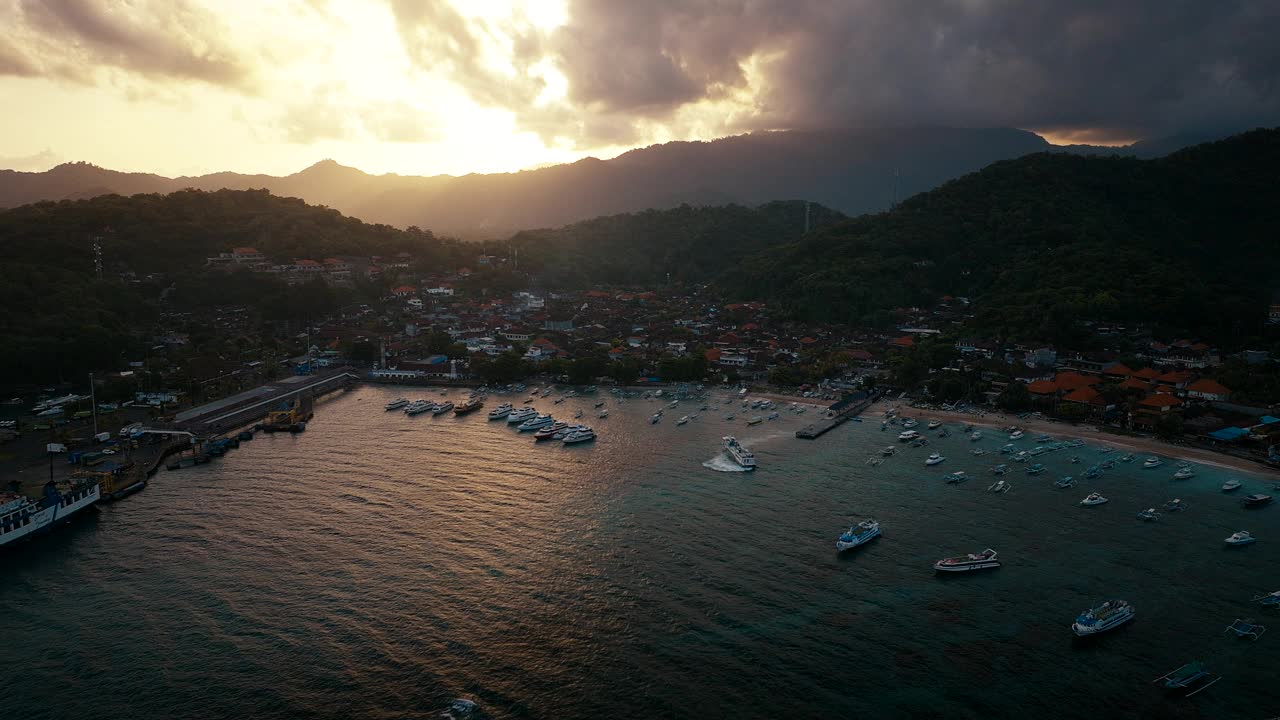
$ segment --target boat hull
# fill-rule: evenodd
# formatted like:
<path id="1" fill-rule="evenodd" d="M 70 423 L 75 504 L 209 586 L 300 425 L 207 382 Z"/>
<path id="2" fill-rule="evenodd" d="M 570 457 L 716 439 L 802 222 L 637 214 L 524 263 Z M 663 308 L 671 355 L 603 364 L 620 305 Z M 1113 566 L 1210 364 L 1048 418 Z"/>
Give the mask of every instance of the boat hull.
<path id="1" fill-rule="evenodd" d="M 949 573 L 958 573 L 997 568 L 1001 566 L 1001 562 L 996 560 L 992 560 L 960 565 L 944 565 L 940 563 L 935 563 L 934 567 L 935 571 Z"/>
<path id="2" fill-rule="evenodd" d="M 1106 622 L 1093 625 L 1082 625 L 1077 622 L 1073 623 L 1071 627 L 1074 634 L 1078 637 L 1089 637 L 1104 633 L 1118 628 L 1126 624 L 1131 621 L 1136 617 L 1136 613 L 1131 613 L 1122 617 Z"/>

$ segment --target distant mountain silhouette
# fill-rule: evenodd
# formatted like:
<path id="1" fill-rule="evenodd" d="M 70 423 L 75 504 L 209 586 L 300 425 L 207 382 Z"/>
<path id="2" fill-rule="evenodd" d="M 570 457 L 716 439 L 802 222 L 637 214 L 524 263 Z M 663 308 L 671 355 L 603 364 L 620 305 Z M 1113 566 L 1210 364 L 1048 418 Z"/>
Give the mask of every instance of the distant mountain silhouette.
<path id="1" fill-rule="evenodd" d="M 517 173 L 429 177 L 367 174 L 327 159 L 288 177 L 223 172 L 195 177 L 168 178 L 153 174 L 116 172 L 84 163 L 68 163 L 39 174 L 0 170 L 0 207 L 105 194 L 163 193 L 190 187 L 204 190 L 265 188 L 278 195 L 298 197 L 374 223 L 421 227 L 471 238 L 502 237 L 520 229 L 560 226 L 591 217 L 681 205 L 759 204 L 773 200 L 808 199 L 851 215 L 884 210 L 899 201 L 1000 160 L 1048 150 L 1085 154 L 1162 155 L 1204 138 L 1169 138 L 1116 149 L 1080 145 L 1057 149 L 1035 133 L 1013 129 L 901 128 L 879 129 L 761 132 L 704 142 L 675 142 L 634 150 L 607 161 L 594 158 Z"/>

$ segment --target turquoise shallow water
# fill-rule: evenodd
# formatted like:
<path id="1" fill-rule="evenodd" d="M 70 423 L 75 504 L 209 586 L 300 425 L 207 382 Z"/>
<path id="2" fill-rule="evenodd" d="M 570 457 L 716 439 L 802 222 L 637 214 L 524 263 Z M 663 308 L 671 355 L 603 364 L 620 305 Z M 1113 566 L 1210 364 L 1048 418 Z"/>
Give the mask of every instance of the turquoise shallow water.
<path id="1" fill-rule="evenodd" d="M 262 436 L 212 465 L 161 473 L 146 491 L 0 558 L 6 682 L 0 686 L 0 716 L 20 718 L 433 718 L 452 696 L 474 697 L 492 718 L 847 717 L 867 713 L 896 718 L 1154 717 L 1263 718 L 1279 714 L 1280 612 L 1269 618 L 1249 598 L 1280 586 L 1280 506 L 1246 512 L 1238 497 L 1271 485 L 1252 475 L 1234 496 L 1217 490 L 1228 472 L 1202 466 L 1193 480 L 1172 482 L 1173 461 L 1154 471 L 1127 464 L 1067 491 L 1051 483 L 1102 459 L 1093 446 L 1039 457 L 1050 471 L 1035 479 L 1013 471 L 1009 495 L 985 494 L 995 453 L 974 459 L 962 433 L 869 467 L 864 460 L 893 439 L 874 422 L 848 424 L 814 442 L 791 437 L 811 413 L 748 428 L 711 410 L 687 425 L 646 422 L 657 403 L 608 400 L 612 417 L 590 421 L 602 436 L 593 446 L 534 445 L 531 437 L 483 416 L 408 418 L 381 405 L 404 389 L 365 387 L 322 403 L 306 434 Z M 1126 598 L 1138 608 L 1137 622 L 1091 643 L 1074 642 L 1068 627 L 1077 612 L 1109 596 Z M 1228 678 L 1190 701 L 1164 695 L 1150 679 L 1197 657 Z M 934 577 L 933 560 L 987 547 L 999 549 L 1004 568 L 960 577 Z M 762 467 L 754 473 L 719 472 L 710 467 L 727 432 L 754 448 Z M 879 518 L 885 535 L 853 553 L 835 554 L 833 542 L 851 518 Z M 1277 627 L 1255 644 L 1221 633 L 1233 618 L 1248 616 Z M 1189 511 L 1144 524 L 1134 514 L 1178 495 Z M 1222 538 L 1244 528 L 1262 539 L 1248 548 L 1225 549 Z M 580 406 L 593 418 L 590 398 L 538 406 L 566 417 Z M 942 474 L 963 468 L 975 479 L 957 487 L 942 483 Z M 1112 501 L 1088 510 L 1075 504 L 1093 489 Z M 938 449 L 950 458 L 927 469 L 923 457 Z M 983 446 L 993 451 L 1005 442 L 989 430 Z"/>

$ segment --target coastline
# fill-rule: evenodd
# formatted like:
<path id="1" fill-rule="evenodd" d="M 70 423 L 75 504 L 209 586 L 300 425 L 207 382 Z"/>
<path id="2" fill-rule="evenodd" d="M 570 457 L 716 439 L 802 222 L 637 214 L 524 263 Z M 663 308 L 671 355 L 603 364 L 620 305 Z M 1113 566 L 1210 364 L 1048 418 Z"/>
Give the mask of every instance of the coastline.
<path id="1" fill-rule="evenodd" d="M 1257 462 L 1200 448 L 1174 445 L 1151 438 L 1107 433 L 1092 425 L 1074 425 L 1042 419 L 1031 418 L 1025 420 L 997 411 L 978 415 L 955 411 L 923 410 L 901 403 L 896 404 L 882 399 L 876 401 L 864 414 L 877 413 L 876 417 L 882 417 L 885 410 L 896 407 L 902 417 L 931 418 L 953 422 L 960 422 L 988 428 L 1003 428 L 1016 425 L 1026 431 L 1052 435 L 1056 438 L 1079 439 L 1134 451 L 1142 454 L 1193 460 L 1202 464 L 1256 475 L 1272 480 L 1280 480 L 1280 473 Z"/>

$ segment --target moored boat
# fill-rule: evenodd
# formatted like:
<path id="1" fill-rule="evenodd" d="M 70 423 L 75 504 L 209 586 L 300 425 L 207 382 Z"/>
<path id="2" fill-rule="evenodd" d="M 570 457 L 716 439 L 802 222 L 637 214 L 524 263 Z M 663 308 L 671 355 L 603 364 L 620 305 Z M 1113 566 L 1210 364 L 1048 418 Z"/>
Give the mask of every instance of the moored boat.
<path id="1" fill-rule="evenodd" d="M 925 464 L 928 466 L 936 465 L 941 463 L 945 461 L 945 457 L 943 457 L 940 453 L 933 453 L 926 459 Z"/>
<path id="2" fill-rule="evenodd" d="M 913 430 L 905 430 L 899 434 L 898 439 L 899 442 L 909 442 L 917 439 L 921 437 L 919 433 Z"/>
<path id="3" fill-rule="evenodd" d="M 1142 466 L 1145 469 L 1152 469 L 1159 466 L 1163 464 L 1163 461 L 1158 458 L 1153 456 L 1145 459 Z"/>
<path id="4" fill-rule="evenodd" d="M 1104 602 L 1097 607 L 1082 612 L 1071 626 L 1072 631 L 1079 637 L 1091 636 L 1111 630 L 1133 619 L 1136 614 L 1135 610 L 1126 600 L 1112 599 Z"/>
<path id="5" fill-rule="evenodd" d="M 509 413 L 505 420 L 510 424 L 519 424 L 538 416 L 538 411 L 532 407 L 523 407 Z"/>
<path id="6" fill-rule="evenodd" d="M 578 444 L 595 440 L 597 436 L 591 428 L 586 428 L 572 432 L 563 439 L 563 443 L 567 445 Z"/>
<path id="7" fill-rule="evenodd" d="M 1008 493 L 1011 489 L 1011 484 L 1004 480 L 999 480 L 987 488 L 987 492 L 996 493 Z"/>
<path id="8" fill-rule="evenodd" d="M 1180 512 L 1185 510 L 1187 506 L 1182 501 L 1180 498 L 1175 498 L 1165 503 L 1163 507 L 1165 512 Z"/>
<path id="9" fill-rule="evenodd" d="M 1188 467 L 1182 467 L 1175 472 L 1172 477 L 1175 480 L 1179 480 L 1188 479 L 1194 476 L 1194 472 L 1192 468 Z"/>
<path id="10" fill-rule="evenodd" d="M 552 424 L 536 431 L 533 436 L 535 441 L 548 440 L 552 438 L 556 433 L 568 427 L 568 423 L 564 422 L 556 422 Z"/>
<path id="11" fill-rule="evenodd" d="M 385 405 L 385 410 L 389 411 L 403 408 L 409 404 L 409 400 L 405 398 L 401 397 L 392 400 Z"/>
<path id="12" fill-rule="evenodd" d="M 1066 476 L 1061 478 L 1054 483 L 1055 486 L 1061 488 L 1067 488 L 1074 487 L 1076 482 L 1073 476 Z"/>
<path id="13" fill-rule="evenodd" d="M 1220 489 L 1224 492 L 1230 492 L 1238 489 L 1242 486 L 1242 482 L 1233 478 L 1224 482 Z"/>
<path id="14" fill-rule="evenodd" d="M 1046 468 L 1041 464 L 1037 463 L 1030 466 L 1031 467 L 1026 468 L 1025 472 L 1030 475 L 1038 475 L 1044 472 Z"/>
<path id="15" fill-rule="evenodd" d="M 1234 533 L 1223 541 L 1229 546 L 1241 546 L 1251 544 L 1257 541 L 1248 531 L 1242 530 Z"/>
<path id="16" fill-rule="evenodd" d="M 491 410 L 488 414 L 488 419 L 493 420 L 506 419 L 513 410 L 513 406 L 509 403 L 503 403 Z"/>
<path id="17" fill-rule="evenodd" d="M 1273 500 L 1271 495 L 1256 493 L 1247 496 L 1242 499 L 1242 502 L 1245 507 L 1259 507 L 1268 504 Z"/>
<path id="18" fill-rule="evenodd" d="M 877 521 L 869 519 L 852 526 L 839 537 L 836 542 L 836 551 L 845 551 L 859 546 L 881 535 L 880 525 Z"/>
<path id="19" fill-rule="evenodd" d="M 1093 506 L 1107 503 L 1108 499 L 1098 493 L 1092 493 L 1079 503 L 1084 506 Z"/>
<path id="20" fill-rule="evenodd" d="M 997 558 L 997 553 L 994 549 L 988 548 L 979 553 L 942 559 L 934 563 L 934 570 L 940 572 L 965 572 L 1000 567 L 1001 563 Z"/>
<path id="21" fill-rule="evenodd" d="M 1192 661 L 1154 680 L 1153 682 L 1162 683 L 1165 688 L 1171 690 L 1193 690 L 1187 693 L 1186 697 L 1190 697 L 1204 690 L 1220 680 L 1221 676 L 1208 671 L 1201 661 Z"/>
<path id="22" fill-rule="evenodd" d="M 479 397 L 471 397 L 454 408 L 454 415 L 465 415 L 480 409 L 484 403 Z"/>
<path id="23" fill-rule="evenodd" d="M 1252 602 L 1256 602 L 1265 607 L 1275 607 L 1280 608 L 1280 590 L 1259 595 L 1252 598 Z"/>
<path id="24" fill-rule="evenodd" d="M 1154 521 L 1159 519 L 1160 515 L 1153 507 L 1137 512 L 1137 518 L 1144 521 Z"/>
<path id="25" fill-rule="evenodd" d="M 938 420 L 934 419 L 929 421 L 927 425 L 927 429 L 932 430 L 939 428 L 943 424 Z"/>
<path id="26" fill-rule="evenodd" d="M 1005 464 L 999 464 L 992 468 L 992 473 L 998 476 L 1006 474 L 1010 468 Z"/>
<path id="27" fill-rule="evenodd" d="M 957 471 L 944 476 L 944 481 L 949 484 L 958 484 L 966 481 L 968 478 L 964 471 Z"/>
<path id="28" fill-rule="evenodd" d="M 13 492 L 0 492 L 0 547 L 9 545 L 43 531 L 49 530 L 59 523 L 67 520 L 101 500 L 101 484 L 97 479 L 76 479 L 45 482 L 42 497 L 32 498 Z"/>
<path id="29" fill-rule="evenodd" d="M 1015 441 L 1021 439 L 1024 435 L 1023 431 L 1014 429 L 1010 434 L 1008 439 L 1011 441 Z"/>
<path id="30" fill-rule="evenodd" d="M 526 432 L 535 431 L 548 426 L 552 425 L 556 422 L 553 417 L 549 415 L 539 415 L 526 420 L 516 427 L 519 432 Z"/>

